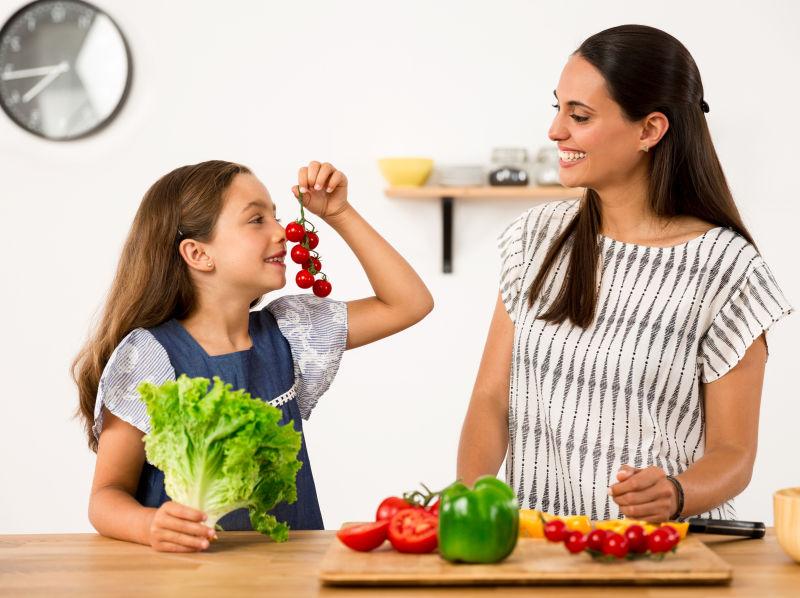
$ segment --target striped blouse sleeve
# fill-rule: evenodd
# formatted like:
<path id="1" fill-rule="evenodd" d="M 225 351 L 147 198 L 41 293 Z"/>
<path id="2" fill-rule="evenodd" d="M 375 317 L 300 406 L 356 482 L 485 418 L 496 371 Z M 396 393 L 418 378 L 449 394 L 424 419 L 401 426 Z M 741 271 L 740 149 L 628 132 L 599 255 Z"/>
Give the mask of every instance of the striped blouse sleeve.
<path id="1" fill-rule="evenodd" d="M 750 270 L 713 319 L 709 328 L 700 340 L 698 355 L 701 382 L 708 383 L 717 380 L 731 370 L 739 363 L 754 340 L 771 328 L 773 324 L 793 311 L 764 261 L 760 261 Z"/>
<path id="2" fill-rule="evenodd" d="M 302 418 L 308 420 L 319 399 L 329 388 L 338 370 L 346 346 L 347 332 L 347 304 L 343 302 L 320 298 L 313 295 L 295 295 L 281 297 L 267 305 L 267 309 L 273 314 L 283 335 L 289 343 L 294 364 L 295 377 L 297 388 L 296 397 Z"/>
<path id="3" fill-rule="evenodd" d="M 164 348 L 149 331 L 140 328 L 132 331 L 120 343 L 110 357 L 101 376 L 95 405 L 93 430 L 95 437 L 99 438 L 103 424 L 103 405 L 116 416 L 146 434 L 150 428 L 146 406 L 142 400 L 137 389 L 140 382 L 147 381 L 159 385 L 166 381 L 175 379 L 175 371 Z"/>
<path id="4" fill-rule="evenodd" d="M 522 297 L 522 285 L 525 262 L 524 229 L 528 220 L 529 212 L 525 212 L 515 219 L 497 238 L 497 245 L 500 252 L 501 262 L 500 287 L 500 294 L 505 307 L 511 318 L 516 323 L 517 306 Z"/>

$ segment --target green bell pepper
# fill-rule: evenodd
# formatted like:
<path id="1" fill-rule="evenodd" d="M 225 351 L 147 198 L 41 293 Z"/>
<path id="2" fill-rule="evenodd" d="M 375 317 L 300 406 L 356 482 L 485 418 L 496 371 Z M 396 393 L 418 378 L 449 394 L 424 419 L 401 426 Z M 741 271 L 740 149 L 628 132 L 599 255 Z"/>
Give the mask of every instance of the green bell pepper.
<path id="1" fill-rule="evenodd" d="M 519 508 L 515 493 L 508 485 L 493 476 L 483 476 L 476 481 L 472 490 L 459 481 L 442 491 L 439 506 L 439 551 L 442 557 L 450 561 L 473 563 L 492 563 L 501 561 L 511 553 L 516 545 L 519 532 Z"/>

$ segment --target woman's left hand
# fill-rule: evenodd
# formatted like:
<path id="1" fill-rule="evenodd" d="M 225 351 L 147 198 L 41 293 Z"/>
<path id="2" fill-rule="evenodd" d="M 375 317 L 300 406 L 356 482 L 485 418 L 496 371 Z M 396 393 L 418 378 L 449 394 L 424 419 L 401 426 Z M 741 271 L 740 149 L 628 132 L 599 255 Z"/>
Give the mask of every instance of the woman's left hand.
<path id="1" fill-rule="evenodd" d="M 331 164 L 313 161 L 300 169 L 298 175 L 298 184 L 291 189 L 294 194 L 299 200 L 299 193 L 303 194 L 303 204 L 305 208 L 324 219 L 337 216 L 348 209 L 347 192 L 348 181 L 345 175 Z"/>
<path id="2" fill-rule="evenodd" d="M 620 507 L 620 512 L 629 518 L 654 522 L 668 521 L 675 513 L 677 506 L 677 494 L 674 485 L 667 479 L 664 470 L 655 466 L 639 469 L 624 464 L 617 474 L 618 483 L 612 485 L 609 489 L 609 494 Z"/>

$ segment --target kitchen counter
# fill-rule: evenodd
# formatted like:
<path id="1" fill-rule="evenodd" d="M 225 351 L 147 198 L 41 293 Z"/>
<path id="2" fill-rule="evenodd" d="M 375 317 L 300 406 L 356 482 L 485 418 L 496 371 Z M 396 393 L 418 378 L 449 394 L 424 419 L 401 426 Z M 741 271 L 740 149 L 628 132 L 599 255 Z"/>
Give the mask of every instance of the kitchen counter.
<path id="1" fill-rule="evenodd" d="M 36 535 L 0 535 L 0 595 L 19 596 L 32 594 L 98 596 L 228 596 L 260 593 L 275 596 L 459 596 L 529 596 L 534 590 L 537 596 L 687 596 L 708 597 L 725 596 L 774 598 L 800 596 L 800 564 L 795 564 L 778 546 L 773 530 L 769 529 L 763 540 L 745 540 L 721 536 L 697 535 L 733 567 L 733 582 L 727 586 L 589 586 L 486 587 L 416 588 L 344 588 L 321 586 L 317 579 L 318 566 L 330 543 L 335 540 L 333 531 L 291 531 L 289 542 L 277 544 L 254 532 L 224 532 L 207 552 L 193 554 L 157 553 L 148 547 L 107 539 L 94 534 Z"/>

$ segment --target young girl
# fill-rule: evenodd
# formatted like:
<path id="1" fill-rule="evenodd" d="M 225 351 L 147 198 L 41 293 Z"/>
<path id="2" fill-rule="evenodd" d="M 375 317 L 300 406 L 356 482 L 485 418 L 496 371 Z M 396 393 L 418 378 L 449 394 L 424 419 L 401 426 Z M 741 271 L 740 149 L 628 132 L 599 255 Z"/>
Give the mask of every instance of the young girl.
<path id="1" fill-rule="evenodd" d="M 73 374 L 80 394 L 80 409 L 91 449 L 98 453 L 89 506 L 89 519 L 101 535 L 147 544 L 160 551 L 187 552 L 206 549 L 215 532 L 203 524 L 204 513 L 170 501 L 164 489 L 164 474 L 146 461 L 142 438 L 149 430 L 148 414 L 136 388 L 144 380 L 159 384 L 183 374 L 219 378 L 283 410 L 282 424 L 292 420 L 297 431 L 334 378 L 343 350 L 362 346 L 400 331 L 421 320 L 434 307 L 431 294 L 414 270 L 347 202 L 347 177 L 328 163 L 313 162 L 299 170 L 298 185 L 291 189 L 297 198 L 302 192 L 304 207 L 320 217 L 343 238 L 360 261 L 376 296 L 348 302 L 321 299 L 311 294 L 281 297 L 259 311 L 250 311 L 263 295 L 286 285 L 286 237 L 268 190 L 245 166 L 222 161 L 211 161 L 176 169 L 158 180 L 146 193 L 130 230 L 98 328 L 73 363 Z M 322 520 L 304 438 L 297 458 L 304 464 L 297 476 L 297 502 L 279 505 L 271 513 L 294 529 L 323 529 Z M 243 508 L 220 519 L 224 530 L 250 529 L 249 514 Z"/>

